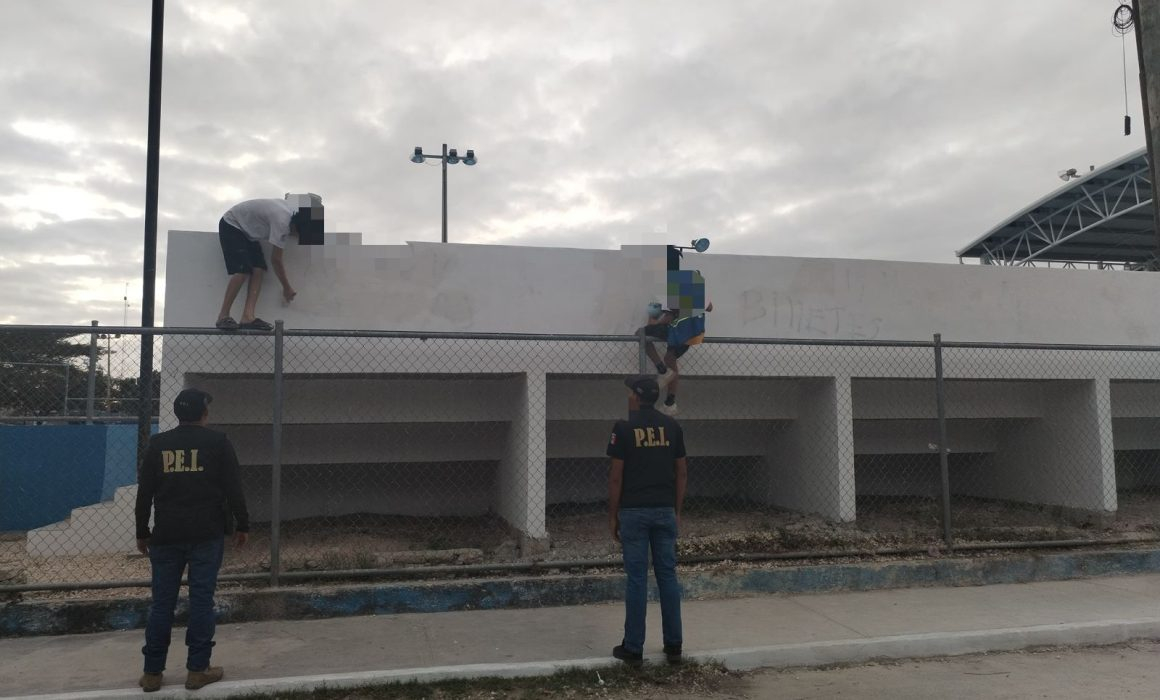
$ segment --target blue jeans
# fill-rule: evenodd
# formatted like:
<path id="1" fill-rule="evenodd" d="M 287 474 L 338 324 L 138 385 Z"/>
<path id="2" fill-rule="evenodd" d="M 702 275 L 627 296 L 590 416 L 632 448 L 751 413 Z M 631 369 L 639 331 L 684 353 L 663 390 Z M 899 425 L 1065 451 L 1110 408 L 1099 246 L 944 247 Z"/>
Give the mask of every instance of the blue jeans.
<path id="1" fill-rule="evenodd" d="M 149 673 L 161 673 L 165 668 L 175 610 L 183 572 L 188 564 L 189 618 L 185 642 L 188 648 L 187 670 L 202 671 L 209 667 L 215 629 L 214 606 L 214 594 L 224 551 L 224 537 L 200 542 L 183 544 L 149 545 L 152 574 L 152 602 L 147 621 L 144 648 L 144 672 Z"/>
<path id="2" fill-rule="evenodd" d="M 647 579 L 650 549 L 661 607 L 663 640 L 665 646 L 682 646 L 682 630 L 680 609 L 681 593 L 676 574 L 676 550 L 677 528 L 675 511 L 672 507 L 660 508 L 624 508 L 619 511 L 619 527 L 626 578 L 626 611 L 622 646 L 629 652 L 642 653 L 646 634 Z"/>

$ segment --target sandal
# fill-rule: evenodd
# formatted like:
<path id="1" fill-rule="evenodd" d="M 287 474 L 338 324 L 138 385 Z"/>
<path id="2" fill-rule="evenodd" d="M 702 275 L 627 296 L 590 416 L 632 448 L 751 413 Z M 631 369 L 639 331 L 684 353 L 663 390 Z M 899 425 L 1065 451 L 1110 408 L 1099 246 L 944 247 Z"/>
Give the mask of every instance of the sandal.
<path id="1" fill-rule="evenodd" d="M 242 323 L 238 325 L 239 329 L 251 330 L 268 331 L 273 330 L 273 325 L 259 318 L 256 318 L 251 321 Z"/>
<path id="2" fill-rule="evenodd" d="M 215 327 L 220 330 L 227 331 L 238 330 L 239 324 L 231 317 L 228 316 L 218 320 L 215 324 Z"/>

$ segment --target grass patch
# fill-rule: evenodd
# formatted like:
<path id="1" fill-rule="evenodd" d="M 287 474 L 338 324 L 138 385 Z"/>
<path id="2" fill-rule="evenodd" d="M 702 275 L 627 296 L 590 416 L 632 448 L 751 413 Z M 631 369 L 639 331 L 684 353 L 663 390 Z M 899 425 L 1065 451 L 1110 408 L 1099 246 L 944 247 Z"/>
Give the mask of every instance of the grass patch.
<path id="1" fill-rule="evenodd" d="M 643 667 L 634 669 L 622 664 L 598 669 L 575 669 L 561 671 L 551 676 L 509 679 L 501 678 L 483 678 L 441 681 L 430 683 L 412 682 L 377 685 L 347 689 L 328 689 L 303 692 L 246 696 L 255 699 L 276 698 L 280 700 L 477 700 L 499 698 L 531 699 L 536 698 L 566 698 L 655 696 L 681 694 L 703 696 L 716 693 L 735 684 L 739 675 L 731 673 L 718 664 L 687 663 L 679 666 L 670 666 L 666 664 L 646 663 Z"/>

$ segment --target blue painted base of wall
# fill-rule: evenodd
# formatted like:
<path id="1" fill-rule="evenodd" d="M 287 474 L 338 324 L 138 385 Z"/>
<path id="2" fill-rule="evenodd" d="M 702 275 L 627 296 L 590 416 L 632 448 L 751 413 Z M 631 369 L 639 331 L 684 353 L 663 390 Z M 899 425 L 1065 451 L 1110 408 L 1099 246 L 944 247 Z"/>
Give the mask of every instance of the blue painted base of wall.
<path id="1" fill-rule="evenodd" d="M 0 531 L 25 531 L 64 520 L 70 516 L 73 509 L 112 499 L 117 488 L 136 482 L 136 456 L 137 425 L 92 425 L 0 426 Z M 150 433 L 158 432 L 154 423 Z"/>
<path id="2" fill-rule="evenodd" d="M 968 586 L 1070 579 L 1097 576 L 1160 572 L 1160 548 L 1024 555 L 995 558 L 966 558 L 878 563 L 757 568 L 681 574 L 685 597 L 707 598 L 758 594 L 857 591 L 924 586 Z M 359 615 L 559 606 L 622 600 L 624 587 L 623 575 L 577 575 L 413 583 L 390 583 L 328 587 L 324 590 L 306 587 L 229 592 L 218 596 L 217 610 L 220 623 L 326 618 Z M 50 635 L 144 628 L 148 609 L 148 600 L 110 600 L 12 603 L 0 607 L 0 636 Z M 184 624 L 186 600 L 179 602 L 178 624 Z"/>

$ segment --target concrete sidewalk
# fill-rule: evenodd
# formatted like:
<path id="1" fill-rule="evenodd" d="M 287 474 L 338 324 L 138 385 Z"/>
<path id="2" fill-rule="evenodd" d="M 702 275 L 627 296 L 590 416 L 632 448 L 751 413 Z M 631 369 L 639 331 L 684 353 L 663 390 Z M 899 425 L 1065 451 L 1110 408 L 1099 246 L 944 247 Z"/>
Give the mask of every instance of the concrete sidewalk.
<path id="1" fill-rule="evenodd" d="M 877 657 L 902 658 L 993 651 L 1049 644 L 1106 644 L 1134 638 L 1160 638 L 1160 573 L 1041 583 L 684 601 L 686 655 L 699 660 L 716 659 L 735 669 L 855 662 Z M 175 630 L 165 689 L 151 696 L 223 697 L 236 693 L 360 685 L 376 681 L 546 674 L 565 667 L 593 667 L 611 663 L 608 653 L 621 637 L 622 606 L 614 604 L 569 607 L 414 614 L 223 625 L 218 628 L 214 662 L 226 666 L 226 681 L 193 693 L 185 692 L 183 630 Z M 141 668 L 142 630 L 81 635 L 0 639 L 0 697 L 63 693 L 68 697 L 141 697 L 133 687 Z M 660 657 L 659 610 L 652 604 L 649 613 L 649 639 L 646 651 Z"/>

